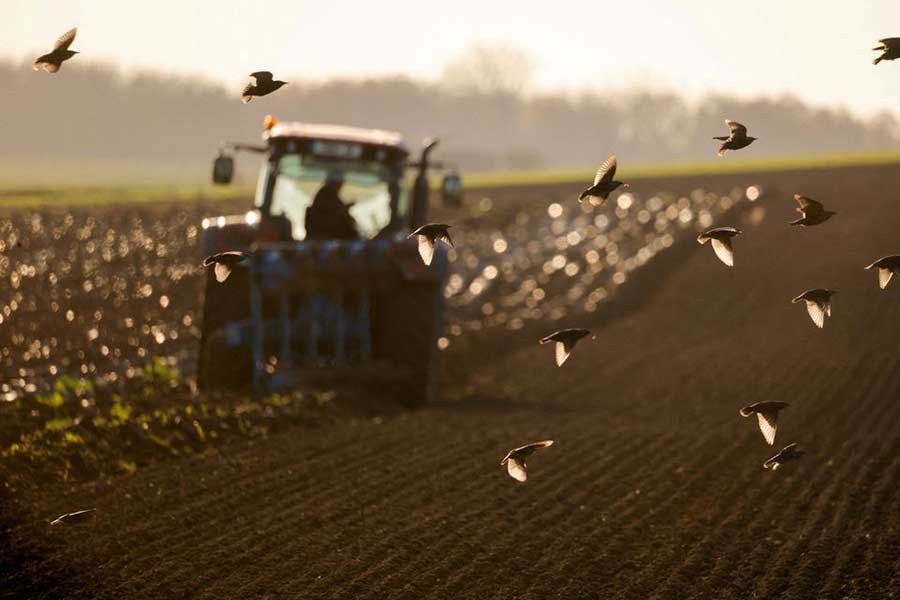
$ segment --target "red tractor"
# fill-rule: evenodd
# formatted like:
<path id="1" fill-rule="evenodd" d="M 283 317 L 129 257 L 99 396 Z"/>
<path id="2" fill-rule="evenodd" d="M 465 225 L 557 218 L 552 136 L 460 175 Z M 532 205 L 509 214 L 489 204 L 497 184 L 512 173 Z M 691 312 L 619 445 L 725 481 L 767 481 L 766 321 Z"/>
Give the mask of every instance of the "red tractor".
<path id="1" fill-rule="evenodd" d="M 200 386 L 206 389 L 248 387 L 258 394 L 296 388 L 313 382 L 354 381 L 390 389 L 407 405 L 421 405 L 435 395 L 437 344 L 443 328 L 444 291 L 448 270 L 446 249 L 440 244 L 430 266 L 424 265 L 409 232 L 428 221 L 429 169 L 444 167 L 428 159 L 438 140 L 427 139 L 418 160 L 413 163 L 399 133 L 340 126 L 280 122 L 267 116 L 262 146 L 228 144 L 214 161 L 213 182 L 231 183 L 235 160 L 226 151 L 253 151 L 264 155 L 253 208 L 245 214 L 204 219 L 201 245 L 204 256 L 232 250 L 246 251 L 245 266 L 234 269 L 224 281 L 218 281 L 213 269 L 208 271 L 198 369 Z M 453 171 L 442 179 L 442 195 L 448 204 L 458 204 L 463 192 L 459 176 Z M 408 191 L 406 172 L 410 167 L 417 171 L 411 195 Z"/>

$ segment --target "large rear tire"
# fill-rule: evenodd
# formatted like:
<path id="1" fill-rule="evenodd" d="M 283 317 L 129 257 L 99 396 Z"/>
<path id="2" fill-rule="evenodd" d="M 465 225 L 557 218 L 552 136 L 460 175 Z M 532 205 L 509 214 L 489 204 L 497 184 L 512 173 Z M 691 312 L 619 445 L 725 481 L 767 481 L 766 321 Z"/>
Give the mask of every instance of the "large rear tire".
<path id="1" fill-rule="evenodd" d="M 437 341 L 443 330 L 443 281 L 437 282 L 402 282 L 392 287 L 392 291 L 377 295 L 373 323 L 373 348 L 375 356 L 386 359 L 400 369 L 403 375 L 397 382 L 390 385 L 388 389 L 399 403 L 408 407 L 418 407 L 435 400 L 438 393 L 438 356 Z"/>
<path id="2" fill-rule="evenodd" d="M 249 273 L 247 269 L 235 269 L 224 282 L 217 282 L 212 269 L 208 269 L 201 332 L 201 340 L 198 358 L 198 386 L 205 391 L 217 389 L 241 389 L 249 386 L 252 381 L 252 358 L 248 343 L 238 344 L 229 343 L 226 324 L 231 323 L 247 322 L 249 318 Z"/>

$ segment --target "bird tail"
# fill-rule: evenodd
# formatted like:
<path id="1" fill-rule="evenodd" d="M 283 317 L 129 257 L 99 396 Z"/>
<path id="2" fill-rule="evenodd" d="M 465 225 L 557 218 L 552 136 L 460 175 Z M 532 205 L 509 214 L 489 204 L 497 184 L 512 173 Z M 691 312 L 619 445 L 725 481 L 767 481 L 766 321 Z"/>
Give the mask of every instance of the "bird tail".
<path id="1" fill-rule="evenodd" d="M 883 59 L 883 58 L 879 56 L 873 60 L 873 65 L 878 65 Z M 878 50 L 877 48 L 876 50 Z"/>
<path id="2" fill-rule="evenodd" d="M 724 157 L 726 154 L 728 150 L 729 149 L 723 148 L 721 148 L 718 152 L 718 156 L 720 157 Z"/>
<path id="3" fill-rule="evenodd" d="M 252 98 L 253 97 L 249 95 L 245 95 L 243 96 L 242 97 L 242 102 L 245 104 L 247 104 L 251 102 Z"/>
<path id="4" fill-rule="evenodd" d="M 714 137 L 711 139 L 722 141 L 726 141 L 728 140 L 728 136 L 717 136 L 719 137 Z"/>
<path id="5" fill-rule="evenodd" d="M 543 338 L 539 341 L 539 344 L 544 344 L 549 343 L 553 341 L 552 336 L 548 336 Z"/>
<path id="6" fill-rule="evenodd" d="M 789 222 L 789 225 L 794 226 L 798 225 L 802 225 L 802 219 L 803 218 L 799 219 Z"/>

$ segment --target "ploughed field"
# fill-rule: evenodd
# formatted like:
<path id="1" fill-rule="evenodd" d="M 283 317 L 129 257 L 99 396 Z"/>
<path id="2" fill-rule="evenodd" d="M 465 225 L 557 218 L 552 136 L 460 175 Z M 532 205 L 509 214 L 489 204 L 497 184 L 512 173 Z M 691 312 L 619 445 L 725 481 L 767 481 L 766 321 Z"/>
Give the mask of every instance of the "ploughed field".
<path id="1" fill-rule="evenodd" d="M 320 428 L 298 428 L 194 458 L 167 460 L 111 480 L 50 487 L 15 498 L 17 521 L 4 532 L 14 565 L 1 571 L 0 597 L 407 598 L 892 598 L 900 585 L 900 281 L 882 291 L 864 265 L 898 251 L 900 169 L 882 166 L 764 174 L 643 180 L 602 209 L 581 209 L 578 185 L 472 190 L 460 211 L 440 210 L 455 239 L 440 403 L 386 419 L 357 419 Z M 39 391 L 60 374 L 125 379 L 149 357 L 163 356 L 190 374 L 199 317 L 198 222 L 219 208 L 207 207 L 148 207 L 17 215 L 3 225 L 2 290 L 3 393 L 12 401 Z M 766 445 L 753 420 L 739 417 L 739 407 L 761 400 L 786 401 L 774 449 Z M 598 340 L 581 342 L 562 369 L 554 366 L 552 347 L 536 345 L 537 338 L 563 327 L 591 327 Z M 497 463 L 510 448 L 549 437 L 557 444 L 530 459 L 528 482 L 515 483 Z M 740 227 L 732 270 L 692 237 L 708 225 Z M 820 331 L 791 297 L 816 286 L 837 289 L 832 317 Z M 796 192 L 821 200 L 839 215 L 818 228 L 790 228 Z M 772 473 L 761 463 L 790 441 L 806 447 L 807 456 Z M 46 523 L 61 513 L 96 506 L 98 517 L 86 524 L 50 528 Z"/>

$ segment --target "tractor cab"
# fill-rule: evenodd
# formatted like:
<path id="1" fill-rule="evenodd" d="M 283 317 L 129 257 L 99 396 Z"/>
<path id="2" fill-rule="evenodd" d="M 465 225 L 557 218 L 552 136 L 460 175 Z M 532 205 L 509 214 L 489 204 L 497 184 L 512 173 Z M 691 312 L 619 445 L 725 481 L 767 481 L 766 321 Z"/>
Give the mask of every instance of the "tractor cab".
<path id="1" fill-rule="evenodd" d="M 315 379 L 372 379 L 396 383 L 406 403 L 421 404 L 435 391 L 435 348 L 443 327 L 443 292 L 448 270 L 446 250 L 441 246 L 429 268 L 418 257 L 416 240 L 406 238 L 413 229 L 428 222 L 429 171 L 446 167 L 429 159 L 438 140 L 426 140 L 415 162 L 399 133 L 334 125 L 282 123 L 269 116 L 264 122 L 263 145 L 225 144 L 214 163 L 213 182 L 230 184 L 234 173 L 234 152 L 247 151 L 263 155 L 253 206 L 244 214 L 205 218 L 202 223 L 201 250 L 204 256 L 235 250 L 249 252 L 250 261 L 221 282 L 208 272 L 197 379 L 205 388 L 250 386 L 257 394 L 297 387 Z M 454 169 L 443 178 L 441 196 L 447 205 L 458 205 L 462 194 L 461 178 Z M 411 190 L 407 185 L 407 169 L 416 171 Z"/>
<path id="2" fill-rule="evenodd" d="M 213 181 L 220 184 L 231 183 L 235 159 L 228 151 L 249 151 L 266 155 L 258 179 L 253 209 L 244 214 L 204 219 L 202 250 L 206 255 L 227 250 L 244 250 L 257 243 L 308 239 L 359 240 L 387 239 L 402 236 L 427 221 L 429 186 L 427 176 L 430 169 L 443 169 L 444 165 L 429 161 L 429 155 L 437 141 L 427 139 L 419 162 L 410 162 L 410 153 L 399 133 L 374 129 L 302 123 L 281 123 L 267 116 L 263 135 L 264 145 L 226 144 L 214 162 Z M 454 170 L 443 177 L 441 192 L 444 203 L 452 205 L 462 197 L 461 179 Z M 407 188 L 407 168 L 417 169 L 413 199 Z"/>

